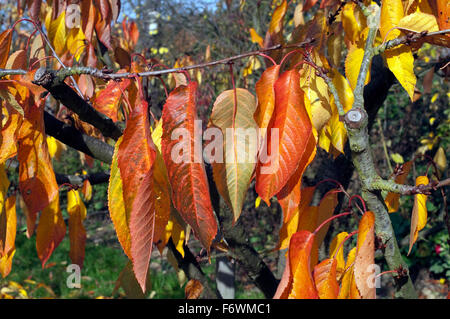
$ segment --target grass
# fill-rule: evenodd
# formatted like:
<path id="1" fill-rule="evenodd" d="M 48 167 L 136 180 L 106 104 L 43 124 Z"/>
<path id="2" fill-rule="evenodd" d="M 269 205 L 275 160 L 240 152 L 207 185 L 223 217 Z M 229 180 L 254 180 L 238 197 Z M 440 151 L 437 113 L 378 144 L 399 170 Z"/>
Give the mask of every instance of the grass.
<path id="1" fill-rule="evenodd" d="M 24 288 L 29 298 L 60 298 L 64 299 L 79 298 L 94 298 L 101 297 L 110 298 L 125 297 L 123 289 L 113 294 L 114 288 L 120 273 L 128 261 L 122 250 L 102 244 L 86 244 L 84 267 L 81 270 L 81 288 L 68 288 L 67 281 L 72 272 L 67 272 L 67 267 L 71 264 L 69 256 L 69 240 L 67 236 L 55 250 L 43 269 L 36 252 L 35 237 L 28 239 L 23 232 L 16 236 L 16 253 L 13 260 L 12 272 L 5 278 L 0 280 L 0 287 L 4 287 L 18 284 Z M 153 266 L 150 274 L 152 290 L 146 295 L 156 299 L 175 298 L 181 299 L 185 297 L 184 289 L 186 281 L 180 287 L 180 281 L 175 271 L 165 258 L 153 258 L 152 262 Z M 237 299 L 257 299 L 265 297 L 260 291 L 255 289 L 246 289 L 237 279 L 236 294 Z M 208 277 L 214 278 L 215 261 L 213 257 L 210 264 L 206 264 L 202 267 Z M 212 286 L 215 290 L 215 283 L 211 280 Z"/>

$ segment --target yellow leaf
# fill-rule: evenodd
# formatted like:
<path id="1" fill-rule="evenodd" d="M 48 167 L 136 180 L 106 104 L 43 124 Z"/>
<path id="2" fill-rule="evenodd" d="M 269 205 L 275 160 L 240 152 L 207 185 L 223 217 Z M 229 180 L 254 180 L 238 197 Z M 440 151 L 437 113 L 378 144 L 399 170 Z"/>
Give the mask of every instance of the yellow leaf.
<path id="1" fill-rule="evenodd" d="M 263 41 L 264 41 L 262 37 L 256 32 L 254 28 L 250 28 L 250 32 L 251 40 L 253 43 L 256 43 L 260 45 L 260 47 L 263 47 Z"/>
<path id="2" fill-rule="evenodd" d="M 438 25 L 437 20 L 434 15 L 421 12 L 415 12 L 415 13 L 408 15 L 404 17 L 399 21 L 397 26 L 403 29 L 419 32 L 426 31 L 430 32 L 434 32 L 440 30 Z"/>
<path id="3" fill-rule="evenodd" d="M 347 138 L 347 133 L 343 122 L 339 118 L 339 114 L 334 99 L 333 95 L 331 100 L 332 110 L 332 114 L 331 118 L 329 122 L 331 133 L 331 142 L 335 149 L 344 154 L 344 148 Z M 332 80 L 335 87 L 338 93 L 339 99 L 343 107 L 345 112 L 351 109 L 354 99 L 353 93 L 351 88 L 346 79 L 336 70 L 332 68 Z"/>
<path id="4" fill-rule="evenodd" d="M 362 18 L 363 16 L 360 11 L 359 7 L 354 3 L 346 3 L 342 11 L 342 25 L 344 29 L 346 38 L 348 42 L 354 43 L 360 38 L 362 31 L 365 27 L 365 22 Z"/>
<path id="5" fill-rule="evenodd" d="M 71 28 L 67 37 L 67 47 L 69 51 L 74 57 L 77 62 L 80 58 L 85 46 L 84 41 L 86 38 L 81 28 Z"/>
<path id="6" fill-rule="evenodd" d="M 346 261 L 344 273 L 343 273 L 341 282 L 341 288 L 339 292 L 338 299 L 347 299 L 351 298 L 351 294 L 352 286 L 356 286 L 355 282 L 354 281 L 354 274 L 353 270 L 354 266 L 354 263 L 356 256 L 357 247 L 353 247 L 349 252 L 347 256 L 347 261 Z"/>
<path id="7" fill-rule="evenodd" d="M 445 152 L 442 146 L 440 146 L 433 159 L 433 160 L 436 164 L 437 167 L 441 173 L 443 173 L 447 167 L 447 160 L 445 154 Z"/>
<path id="8" fill-rule="evenodd" d="M 305 94 L 305 105 L 310 105 L 308 112 L 311 116 L 311 120 L 314 128 L 319 132 L 329 120 L 332 113 L 329 99 L 330 93 L 329 95 L 328 87 L 324 79 L 316 75 L 315 69 L 309 65 L 305 64 L 304 63 L 300 75 L 300 85 Z M 313 61 L 320 67 L 324 67 L 329 69 L 329 66 L 324 64 L 318 51 L 314 48 L 313 53 Z"/>
<path id="9" fill-rule="evenodd" d="M 414 59 L 412 53 L 411 48 L 405 45 L 400 45 L 402 46 L 387 50 L 385 54 L 386 61 L 389 68 L 413 101 L 414 91 L 416 83 L 416 77 L 413 68 Z M 403 17 L 403 5 L 401 0 L 392 0 L 390 1 L 383 1 L 381 9 L 381 14 L 380 29 L 381 37 L 386 41 L 397 38 L 401 34 L 400 30 L 395 29 L 400 21 Z"/>
<path id="10" fill-rule="evenodd" d="M 60 15 L 59 15 L 57 19 L 50 22 L 48 28 L 48 35 L 50 40 L 53 45 L 55 50 L 58 55 L 62 55 L 64 53 L 66 46 L 66 39 L 67 37 L 65 19 L 65 11 L 62 11 Z M 51 18 L 51 12 L 49 12 L 49 13 Z"/>
<path id="11" fill-rule="evenodd" d="M 83 221 L 86 217 L 86 208 L 82 200 L 81 199 L 79 192 L 76 190 L 69 190 L 67 193 L 67 210 L 70 216 L 72 214 L 79 213 Z"/>
<path id="12" fill-rule="evenodd" d="M 414 197 L 414 204 L 411 219 L 410 238 L 408 255 L 410 254 L 413 244 L 417 241 L 419 231 L 425 227 L 427 220 L 427 210 L 426 205 L 427 195 L 421 194 L 416 194 Z M 418 176 L 416 179 L 416 186 L 421 184 L 426 185 L 430 182 L 426 176 Z"/>
<path id="13" fill-rule="evenodd" d="M 339 280 L 345 269 L 344 248 L 342 244 L 343 240 L 348 236 L 348 232 L 341 232 L 334 237 L 330 245 L 329 252 L 329 257 L 332 258 L 336 258 L 337 262 L 337 266 L 336 270 L 338 279 Z"/>
<path id="14" fill-rule="evenodd" d="M 12 264 L 12 260 L 15 253 L 15 241 L 17 224 L 16 211 L 16 196 L 11 196 L 6 199 L 5 205 L 0 205 L 0 272 L 2 275 L 2 277 L 6 277 L 9 273 L 11 269 Z"/>
<path id="15" fill-rule="evenodd" d="M 268 32 L 271 34 L 275 34 L 280 32 L 282 28 L 283 24 L 283 19 L 286 13 L 287 7 L 287 1 L 283 0 L 281 4 L 276 8 L 272 16 L 272 18 L 270 22 Z"/>
<path id="16" fill-rule="evenodd" d="M 356 86 L 358 77 L 360 70 L 364 53 L 364 49 L 356 45 L 350 46 L 350 48 L 345 61 L 345 75 L 349 83 L 352 90 L 354 90 Z M 365 83 L 367 84 L 370 79 L 370 70 L 369 70 L 366 77 Z"/>
<path id="17" fill-rule="evenodd" d="M 393 161 L 397 164 L 402 164 L 404 163 L 404 159 L 403 158 L 400 154 L 396 153 L 392 153 L 390 156 Z"/>
<path id="18" fill-rule="evenodd" d="M 260 205 L 261 201 L 261 197 L 258 196 L 255 201 L 255 208 L 258 208 Z"/>
<path id="19" fill-rule="evenodd" d="M 121 136 L 116 143 L 111 166 L 111 171 L 108 189 L 108 205 L 111 219 L 114 225 L 118 239 L 126 255 L 131 259 L 131 238 L 129 226 L 130 212 L 126 211 L 123 196 L 123 185 L 117 161 L 117 151 L 122 140 Z"/>

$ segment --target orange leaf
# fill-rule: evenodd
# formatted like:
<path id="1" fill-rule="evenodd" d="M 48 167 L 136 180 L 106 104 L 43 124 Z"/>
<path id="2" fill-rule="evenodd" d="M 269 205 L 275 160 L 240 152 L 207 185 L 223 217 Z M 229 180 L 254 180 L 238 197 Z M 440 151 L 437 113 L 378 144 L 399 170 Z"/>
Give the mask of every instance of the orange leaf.
<path id="1" fill-rule="evenodd" d="M 42 210 L 36 232 L 36 245 L 38 256 L 41 261 L 43 268 L 56 247 L 60 244 L 64 237 L 66 232 L 66 227 L 59 205 L 59 195 L 57 195 L 47 207 Z"/>
<path id="2" fill-rule="evenodd" d="M 129 116 L 117 154 L 118 165 L 123 184 L 123 197 L 126 211 L 129 211 L 129 225 L 131 241 L 131 258 L 133 262 L 133 270 L 142 289 L 145 293 L 145 285 L 152 248 L 155 222 L 155 198 L 153 190 L 153 173 L 152 169 L 155 159 L 156 154 L 154 145 L 151 136 L 148 115 L 148 105 L 146 101 L 140 100 L 135 106 Z"/>
<path id="3" fill-rule="evenodd" d="M 388 209 L 389 213 L 392 213 L 398 211 L 400 194 L 396 193 L 389 192 L 386 197 L 385 199 L 385 203 Z M 408 174 L 411 169 L 413 161 L 408 161 L 403 164 L 402 168 L 403 172 L 401 175 L 397 175 L 395 179 L 395 183 L 400 184 L 405 184 Z"/>
<path id="4" fill-rule="evenodd" d="M 345 267 L 344 250 L 342 244 L 343 240 L 344 241 L 348 234 L 347 232 L 341 232 L 334 237 L 330 245 L 329 252 L 330 250 L 329 257 L 331 258 L 335 258 L 337 262 L 337 266 L 336 268 L 337 274 L 337 278 L 339 279 L 344 271 Z"/>
<path id="5" fill-rule="evenodd" d="M 7 119 L 6 122 L 1 129 L 0 146 L 0 163 L 4 163 L 8 159 L 16 155 L 17 153 L 17 142 L 19 130 L 23 119 L 22 115 L 12 108 L 4 107 L 6 108 L 2 108 L 3 117 Z"/>
<path id="6" fill-rule="evenodd" d="M 314 271 L 314 278 L 315 284 L 317 288 L 318 294 L 320 299 L 337 299 L 339 291 L 339 285 L 336 278 L 336 274 L 337 262 L 335 258 L 329 258 L 324 260 L 319 264 L 315 266 Z"/>
<path id="7" fill-rule="evenodd" d="M 185 293 L 186 299 L 199 299 L 200 296 L 203 291 L 204 288 L 200 281 L 195 279 L 190 279 L 186 285 L 185 289 Z"/>
<path id="8" fill-rule="evenodd" d="M 310 260 L 310 256 L 312 252 L 314 239 L 314 234 L 308 231 L 299 231 L 292 236 L 289 247 L 289 260 L 292 277 L 292 289 L 289 295 L 289 298 L 300 299 L 317 299 L 318 295 L 311 273 Z"/>
<path id="9" fill-rule="evenodd" d="M 414 197 L 414 204 L 412 212 L 411 220 L 410 235 L 409 247 L 408 256 L 411 251 L 412 247 L 417 240 L 419 231 L 423 229 L 427 222 L 427 210 L 426 205 L 427 195 L 421 194 L 415 194 Z M 418 176 L 416 179 L 416 186 L 421 185 L 426 185 L 430 182 L 426 176 Z"/>
<path id="10" fill-rule="evenodd" d="M 82 267 L 85 255 L 86 232 L 83 225 L 83 221 L 86 216 L 86 208 L 77 190 L 69 190 L 67 193 L 67 209 L 69 216 L 69 227 L 70 249 L 69 255 L 72 263 L 76 264 Z"/>
<path id="11" fill-rule="evenodd" d="M 374 231 L 375 223 L 375 216 L 372 211 L 367 211 L 363 216 L 360 221 L 358 229 L 357 248 L 354 269 L 355 282 L 361 298 L 366 299 L 376 299 L 376 290 L 375 283 L 371 281 L 375 280 L 375 269 L 373 266 L 375 263 L 374 259 L 375 255 L 375 249 L 374 245 L 375 241 L 375 235 Z"/>
<path id="12" fill-rule="evenodd" d="M 302 179 L 303 174 L 310 163 L 314 160 L 316 153 L 316 140 L 314 134 L 310 134 L 307 140 L 306 148 L 302 157 L 295 172 L 290 178 L 286 184 L 280 191 L 280 192 L 276 194 L 277 199 L 282 199 L 290 194 L 297 185 L 299 185 L 299 189 L 301 187 Z M 299 204 L 299 200 L 297 200 L 296 203 Z M 289 218 L 289 214 L 287 217 Z"/>
<path id="13" fill-rule="evenodd" d="M 279 75 L 280 65 L 275 65 L 266 69 L 261 76 L 261 78 L 256 82 L 255 89 L 258 101 L 258 105 L 256 110 L 254 114 L 254 118 L 260 129 L 265 129 L 267 128 L 272 117 L 273 112 L 275 105 L 275 96 L 274 85 Z"/>
<path id="14" fill-rule="evenodd" d="M 162 117 L 163 121 L 162 152 L 172 189 L 172 199 L 174 206 L 183 218 L 192 228 L 204 247 L 208 250 L 217 232 L 217 224 L 214 215 L 210 198 L 207 178 L 203 162 L 201 149 L 202 137 L 196 122 L 197 115 L 196 106 L 196 99 L 197 83 L 191 82 L 186 86 L 181 85 L 171 92 L 163 109 Z M 179 157 L 181 150 L 183 155 Z"/>
<path id="15" fill-rule="evenodd" d="M 125 79 L 120 82 L 110 81 L 105 88 L 100 91 L 96 93 L 96 96 L 93 102 L 93 107 L 100 112 L 111 118 L 115 123 L 118 119 L 118 114 L 121 97 L 123 90 L 124 92 L 131 82 L 130 79 Z"/>
<path id="16" fill-rule="evenodd" d="M 36 219 L 37 213 L 49 205 L 58 195 L 58 187 L 49 154 L 45 135 L 43 117 L 43 102 L 39 105 L 28 105 L 25 109 L 25 117 L 19 132 L 18 150 L 19 170 L 19 188 L 22 196 L 27 206 L 31 223 L 28 225 L 32 228 L 28 230 L 31 235 L 34 229 L 34 223 Z"/>
<path id="17" fill-rule="evenodd" d="M 8 29 L 1 33 L 0 36 L 0 68 L 4 68 L 6 64 L 9 54 L 9 52 L 12 40 L 12 29 Z"/>
<path id="18" fill-rule="evenodd" d="M 304 104 L 304 94 L 300 87 L 300 78 L 297 70 L 291 70 L 283 73 L 275 83 L 275 107 L 273 116 L 269 126 L 267 141 L 263 147 L 268 151 L 262 151 L 269 157 L 265 159 L 260 155 L 256 170 L 256 190 L 259 196 L 268 204 L 270 204 L 270 198 L 281 191 L 295 173 L 300 174 L 296 171 L 300 165 L 304 165 L 305 161 L 309 160 L 311 150 L 308 146 L 312 132 L 312 125 Z M 291 186 L 296 184 L 298 180 L 295 179 Z"/>

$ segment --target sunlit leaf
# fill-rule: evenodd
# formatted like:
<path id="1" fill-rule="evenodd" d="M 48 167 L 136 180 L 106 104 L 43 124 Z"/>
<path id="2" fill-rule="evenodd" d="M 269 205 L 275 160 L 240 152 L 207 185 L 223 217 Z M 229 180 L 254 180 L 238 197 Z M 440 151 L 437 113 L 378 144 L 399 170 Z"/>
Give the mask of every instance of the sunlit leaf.
<path id="1" fill-rule="evenodd" d="M 232 209 L 234 214 L 234 222 L 238 219 L 241 212 L 243 203 L 247 192 L 256 163 L 257 147 L 257 124 L 253 119 L 253 115 L 256 109 L 256 99 L 250 92 L 244 89 L 236 88 L 236 97 L 233 89 L 222 92 L 214 103 L 210 119 L 210 123 L 221 130 L 223 135 L 223 155 L 224 163 L 216 162 L 212 162 L 214 177 L 218 191 L 228 203 Z"/>
<path id="2" fill-rule="evenodd" d="M 48 206 L 43 209 L 40 215 L 39 222 L 36 231 L 36 245 L 38 256 L 41 261 L 43 268 L 53 252 L 63 239 L 66 233 L 66 228 L 59 204 L 59 193 L 56 196 Z"/>
<path id="3" fill-rule="evenodd" d="M 318 295 L 311 272 L 310 261 L 310 256 L 313 248 L 314 234 L 307 231 L 299 231 L 292 236 L 289 247 L 289 259 L 288 261 L 292 276 L 292 289 L 289 295 L 289 298 L 298 299 L 317 299 Z"/>
<path id="4" fill-rule="evenodd" d="M 386 197 L 385 199 L 385 203 L 388 209 L 389 213 L 397 212 L 399 208 L 399 204 L 400 194 L 391 192 L 389 192 Z M 411 170 L 413 162 L 412 161 L 408 161 L 403 164 L 402 169 L 403 173 L 399 175 L 396 176 L 395 181 L 396 184 L 405 184 L 407 178 L 410 170 Z"/>
<path id="5" fill-rule="evenodd" d="M 83 221 L 86 217 L 86 208 L 84 204 L 81 199 L 79 192 L 76 190 L 69 190 L 67 193 L 67 211 L 69 215 L 69 227 L 70 249 L 69 255 L 73 264 L 77 264 L 82 268 L 85 255 L 86 231 L 83 224 Z"/>
<path id="6" fill-rule="evenodd" d="M 375 235 L 374 231 L 375 225 L 375 215 L 370 211 L 366 211 L 360 221 L 358 229 L 357 248 L 354 269 L 354 273 L 356 286 L 362 299 L 376 299 L 375 274 L 374 260 L 375 256 Z"/>
<path id="7" fill-rule="evenodd" d="M 197 86 L 196 82 L 191 82 L 186 86 L 179 86 L 171 92 L 164 106 L 162 117 L 163 122 L 162 151 L 172 189 L 172 201 L 174 206 L 183 218 L 192 228 L 195 234 L 205 248 L 209 249 L 211 243 L 217 232 L 217 224 L 214 216 L 209 194 L 209 189 L 201 151 L 201 136 L 198 132 L 197 122 L 196 97 Z"/>
<path id="8" fill-rule="evenodd" d="M 409 248 L 408 255 L 409 255 L 414 244 L 417 240 L 419 231 L 423 229 L 426 225 L 427 221 L 427 210 L 426 205 L 427 195 L 421 194 L 415 194 L 414 197 L 414 204 L 411 217 L 410 237 L 409 244 Z M 416 179 L 416 186 L 421 185 L 428 185 L 429 181 L 426 176 L 418 176 Z"/>
<path id="9" fill-rule="evenodd" d="M 268 205 L 270 198 L 282 190 L 292 176 L 296 171 L 301 161 L 307 161 L 310 156 L 305 154 L 310 136 L 312 135 L 312 125 L 304 104 L 304 94 L 299 85 L 300 79 L 298 72 L 291 70 L 282 74 L 275 83 L 275 105 L 273 117 L 268 127 L 267 143 L 265 143 L 265 150 L 263 154 L 267 154 L 267 158 L 263 159 L 259 153 L 259 160 L 256 171 L 256 190 L 258 194 Z M 298 182 L 295 180 L 294 185 Z"/>
<path id="10" fill-rule="evenodd" d="M 314 280 L 317 290 L 320 299 L 337 299 L 339 291 L 339 285 L 336 276 L 337 276 L 336 271 L 337 263 L 336 259 L 330 258 L 324 260 L 320 263 L 314 267 Z"/>

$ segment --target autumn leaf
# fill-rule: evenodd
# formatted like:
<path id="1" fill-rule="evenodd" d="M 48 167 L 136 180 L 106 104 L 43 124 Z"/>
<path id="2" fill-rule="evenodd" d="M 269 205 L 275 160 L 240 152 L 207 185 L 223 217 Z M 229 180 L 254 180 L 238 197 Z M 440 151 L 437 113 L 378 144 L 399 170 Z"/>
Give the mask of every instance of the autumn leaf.
<path id="1" fill-rule="evenodd" d="M 391 213 L 398 211 L 399 205 L 400 194 L 391 192 L 389 192 L 386 197 L 385 199 L 385 203 L 388 209 L 388 212 Z M 407 161 L 409 162 L 405 162 L 402 166 L 402 174 L 396 176 L 395 179 L 395 183 L 398 184 L 405 184 L 407 178 L 410 170 L 411 170 L 413 162 L 411 161 Z"/>
<path id="2" fill-rule="evenodd" d="M 256 99 L 250 92 L 244 89 L 237 88 L 236 92 L 233 90 L 228 90 L 223 92 L 219 95 L 214 103 L 210 119 L 211 125 L 220 129 L 223 135 L 223 144 L 219 145 L 219 149 L 223 149 L 223 161 L 213 161 L 211 164 L 213 168 L 214 179 L 219 192 L 233 210 L 234 218 L 234 223 L 239 218 L 245 198 L 256 164 L 256 160 L 258 144 L 257 135 L 257 125 L 253 118 L 253 115 L 256 109 Z"/>
<path id="3" fill-rule="evenodd" d="M 319 297 L 311 273 L 310 260 L 310 256 L 312 252 L 314 239 L 314 234 L 308 231 L 299 231 L 292 236 L 289 247 L 289 259 L 288 261 L 292 276 L 292 289 L 289 295 L 289 299 L 316 299 Z"/>
<path id="4" fill-rule="evenodd" d="M 53 252 L 63 239 L 66 232 L 66 228 L 59 204 L 59 193 L 48 206 L 43 209 L 41 213 L 36 231 L 36 245 L 38 256 L 41 261 L 43 268 Z"/>
<path id="5" fill-rule="evenodd" d="M 300 191 L 301 183 L 297 186 L 295 187 L 290 195 L 282 199 L 278 199 L 283 212 L 283 221 L 279 233 L 279 241 L 277 247 L 274 249 L 284 249 L 288 247 L 292 235 L 299 230 L 300 215 L 304 221 L 303 212 L 306 210 L 310 203 L 315 190 L 314 186 L 302 188 Z M 303 228 L 313 231 L 314 229 L 314 225 L 310 228 Z"/>
<path id="6" fill-rule="evenodd" d="M 256 82 L 255 89 L 258 102 L 256 110 L 254 114 L 254 118 L 257 124 L 260 129 L 267 129 L 272 116 L 275 105 L 275 92 L 274 85 L 279 75 L 280 65 L 275 65 L 266 69 L 261 76 L 261 78 Z"/>
<path id="7" fill-rule="evenodd" d="M 305 101 L 305 105 L 310 115 L 312 124 L 319 133 L 328 122 L 332 113 L 330 103 L 330 94 L 328 90 L 328 86 L 324 80 L 316 74 L 316 70 L 311 66 L 307 64 L 303 64 L 300 77 L 300 84 L 301 88 L 304 92 Z M 329 69 L 329 66 L 322 61 L 324 61 L 319 53 L 315 49 L 312 51 L 313 55 L 313 62 L 319 67 L 324 67 Z"/>
<path id="8" fill-rule="evenodd" d="M 336 259 L 337 264 L 336 267 L 336 271 L 337 277 L 339 280 L 341 276 L 344 271 L 345 267 L 344 250 L 342 246 L 342 242 L 345 240 L 349 233 L 345 232 L 341 232 L 335 236 L 331 242 L 329 250 L 329 257 L 332 258 Z"/>
<path id="9" fill-rule="evenodd" d="M 152 249 L 155 221 L 155 197 L 153 191 L 153 172 L 152 170 L 156 155 L 155 148 L 151 136 L 148 114 L 148 103 L 144 100 L 140 100 L 134 107 L 128 118 L 125 130 L 124 129 L 123 138 L 118 148 L 117 157 L 118 166 L 122 180 L 123 196 L 126 211 L 129 211 L 129 224 L 131 243 L 131 247 L 130 251 L 133 264 L 133 270 L 139 283 L 144 292 L 147 273 Z"/>
<path id="10" fill-rule="evenodd" d="M 133 266 L 130 260 L 124 267 L 120 273 L 115 285 L 113 292 L 114 296 L 114 292 L 121 288 L 124 290 L 126 298 L 133 299 L 142 299 L 146 298 L 146 294 L 142 290 L 140 285 L 136 279 L 133 270 Z M 146 285 L 146 291 L 150 291 L 152 286 L 150 276 L 147 276 Z"/>
<path id="11" fill-rule="evenodd" d="M 120 82 L 111 81 L 107 84 L 105 88 L 97 92 L 95 98 L 93 102 L 93 107 L 100 112 L 111 118 L 115 123 L 118 119 L 118 115 L 121 98 L 123 92 L 127 89 L 131 82 L 129 79 L 125 79 Z"/>
<path id="12" fill-rule="evenodd" d="M 25 110 L 25 116 L 19 132 L 18 149 L 19 171 L 19 188 L 22 196 L 27 206 L 31 223 L 29 233 L 33 234 L 34 224 L 38 212 L 49 206 L 58 195 L 58 187 L 49 155 L 44 128 L 43 115 L 43 104 L 39 105 L 29 104 Z"/>
<path id="13" fill-rule="evenodd" d="M 317 291 L 320 299 L 337 299 L 339 291 L 339 285 L 337 279 L 336 280 L 337 274 L 336 270 L 337 268 L 337 260 L 333 258 L 329 258 L 324 260 L 320 263 L 314 267 L 314 280 Z"/>
<path id="14" fill-rule="evenodd" d="M 420 32 L 424 31 L 433 32 L 438 31 L 439 29 L 436 18 L 432 15 L 418 11 L 404 17 L 400 19 L 397 25 L 398 27 L 407 31 L 411 31 Z"/>
<path id="15" fill-rule="evenodd" d="M 344 154 L 344 147 L 347 140 L 347 131 L 344 124 L 341 120 L 333 96 L 331 106 L 332 104 L 332 115 L 329 123 L 331 131 L 331 142 L 335 149 Z M 339 99 L 346 113 L 352 108 L 354 98 L 352 89 L 345 78 L 335 69 L 332 69 L 332 81 L 338 93 Z"/>
<path id="16" fill-rule="evenodd" d="M 118 162 L 117 158 L 118 150 L 124 136 L 121 136 L 116 142 L 111 165 L 110 173 L 110 177 L 108 189 L 108 206 L 111 218 L 119 241 L 125 253 L 131 261 L 131 239 L 129 227 L 130 211 L 125 209 L 125 205 L 123 197 L 123 183 L 118 166 Z"/>
<path id="17" fill-rule="evenodd" d="M 199 299 L 200 296 L 204 289 L 203 285 L 202 284 L 199 280 L 194 279 L 190 279 L 192 280 L 189 280 L 185 287 L 185 293 L 186 299 Z"/>
<path id="18" fill-rule="evenodd" d="M 9 55 L 10 47 L 11 46 L 13 30 L 11 29 L 7 29 L 0 34 L 0 68 L 4 68 L 8 59 Z"/>
<path id="19" fill-rule="evenodd" d="M 275 81 L 275 105 L 273 117 L 269 125 L 269 129 L 263 153 L 267 158 L 262 157 L 260 151 L 259 158 L 256 170 L 256 190 L 258 194 L 266 203 L 270 204 L 270 198 L 282 190 L 297 169 L 307 148 L 309 139 L 312 134 L 312 125 L 304 104 L 304 94 L 299 85 L 300 79 L 298 72 L 294 70 L 283 72 L 283 74 Z M 309 160 L 309 153 L 307 157 Z"/>
<path id="20" fill-rule="evenodd" d="M 66 26 L 65 11 L 62 11 L 57 18 L 58 19 L 52 20 L 51 17 L 52 13 L 49 10 L 45 20 L 46 29 L 48 30 L 48 37 L 53 45 L 56 53 L 60 56 L 65 52 L 66 46 L 67 40 L 66 42 L 67 35 Z"/>
<path id="21" fill-rule="evenodd" d="M 356 289 L 356 285 L 354 279 L 354 264 L 356 256 L 357 247 L 353 247 L 349 252 L 347 256 L 347 260 L 345 265 L 345 269 L 342 276 L 341 281 L 341 287 L 339 292 L 338 299 L 348 299 L 356 296 L 359 300 L 359 293 Z"/>
<path id="22" fill-rule="evenodd" d="M 191 82 L 186 86 L 179 86 L 171 92 L 164 106 L 162 116 L 163 123 L 162 152 L 172 190 L 172 201 L 175 208 L 183 218 L 192 228 L 195 234 L 205 248 L 209 249 L 211 243 L 217 232 L 217 225 L 209 195 L 209 189 L 201 151 L 201 134 L 197 130 L 196 97 L 197 86 L 196 82 Z M 182 156 L 179 155 L 182 150 Z"/>
<path id="23" fill-rule="evenodd" d="M 69 215 L 69 228 L 70 248 L 69 255 L 73 264 L 77 264 L 82 268 L 85 255 L 86 232 L 82 221 L 86 218 L 86 208 L 84 204 L 81 199 L 79 192 L 76 190 L 69 190 L 67 193 L 67 211 Z"/>
<path id="24" fill-rule="evenodd" d="M 287 0 L 283 0 L 275 9 L 272 15 L 268 30 L 265 37 L 264 42 L 264 47 L 267 48 L 277 44 L 283 44 L 284 42 L 283 34 L 284 18 L 286 14 L 288 5 Z M 282 52 L 277 50 L 270 52 L 270 56 L 276 61 L 277 61 L 281 58 Z"/>
<path id="25" fill-rule="evenodd" d="M 16 210 L 16 196 L 13 195 L 7 198 L 1 206 L 0 215 L 0 264 L 5 263 L 7 263 L 13 259 L 8 257 L 15 251 L 15 243 L 17 223 Z M 6 264 L 1 268 L 11 268 L 11 265 L 7 266 Z"/>
<path id="26" fill-rule="evenodd" d="M 259 44 L 260 47 L 264 47 L 263 46 L 264 39 L 258 34 L 254 28 L 250 28 L 250 34 L 251 40 L 254 44 L 255 43 Z"/>
<path id="27" fill-rule="evenodd" d="M 15 156 L 17 153 L 17 143 L 19 131 L 21 124 L 23 120 L 23 116 L 12 108 L 6 107 L 2 108 L 3 116 L 3 125 L 1 129 L 0 148 L 0 163 L 4 163 L 8 159 Z"/>
<path id="28" fill-rule="evenodd" d="M 389 68 L 406 91 L 413 101 L 414 90 L 416 83 L 416 77 L 414 73 L 414 58 L 412 54 L 411 48 L 405 45 L 401 45 L 401 46 L 391 49 L 385 51 L 385 56 L 387 64 Z M 404 17 L 402 0 L 393 0 L 391 1 L 383 1 L 381 8 L 380 29 L 381 37 L 386 41 L 397 38 L 402 33 L 397 29 L 392 28 L 397 27 L 400 21 Z"/>
<path id="29" fill-rule="evenodd" d="M 364 53 L 364 49 L 356 45 L 352 45 L 349 50 L 345 62 L 345 75 L 349 83 L 352 90 L 355 90 L 363 58 Z M 370 69 L 367 74 L 365 83 L 367 84 L 370 78 Z"/>
<path id="30" fill-rule="evenodd" d="M 426 205 L 427 195 L 421 194 L 415 194 L 414 197 L 414 204 L 411 217 L 410 237 L 408 255 L 409 255 L 414 244 L 417 240 L 419 231 L 423 229 L 426 225 L 427 221 L 427 210 Z M 428 185 L 429 181 L 426 176 L 418 176 L 416 179 L 416 186 L 421 185 Z"/>
<path id="31" fill-rule="evenodd" d="M 356 286 L 362 299 L 376 299 L 376 290 L 374 281 L 375 277 L 374 259 L 375 257 L 375 235 L 374 231 L 375 223 L 375 216 L 372 211 L 367 211 L 360 220 L 358 229 L 357 248 L 354 267 L 354 273 Z"/>

